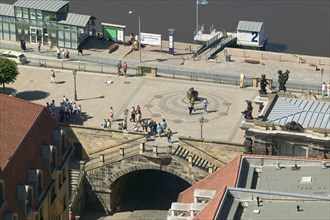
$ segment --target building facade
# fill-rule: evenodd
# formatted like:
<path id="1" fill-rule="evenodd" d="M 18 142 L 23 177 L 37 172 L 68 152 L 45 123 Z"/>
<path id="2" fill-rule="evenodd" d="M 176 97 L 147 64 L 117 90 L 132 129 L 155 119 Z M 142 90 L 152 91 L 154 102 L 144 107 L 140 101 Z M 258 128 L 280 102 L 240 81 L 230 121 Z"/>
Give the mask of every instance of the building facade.
<path id="1" fill-rule="evenodd" d="M 67 219 L 69 208 L 69 192 L 68 161 L 71 156 L 73 149 L 67 140 L 64 132 L 60 130 L 47 111 L 43 106 L 16 98 L 0 94 L 0 119 L 1 123 L 0 130 L 0 219 L 5 220 L 15 220 L 19 219 L 34 220 L 50 219 L 55 220 Z"/>
<path id="2" fill-rule="evenodd" d="M 69 2 L 60 0 L 19 0 L 12 5 L 0 3 L 0 39 L 14 41 L 24 40 L 33 44 L 37 44 L 39 40 L 43 46 L 51 41 L 53 46 L 76 49 L 78 45 L 83 43 L 88 39 L 89 33 L 93 28 L 94 20 L 90 15 L 82 15 L 69 12 Z"/>
<path id="3" fill-rule="evenodd" d="M 265 96 L 258 97 L 253 101 L 260 106 L 260 113 L 258 117 L 254 116 L 254 119 L 250 120 L 247 119 L 241 123 L 241 127 L 245 132 L 245 141 L 246 153 L 250 153 L 267 155 L 286 156 L 294 156 L 308 158 L 330 158 L 330 102 L 315 99 L 313 96 L 303 96 L 298 98 L 289 94 L 281 93 L 276 94 L 269 94 Z"/>

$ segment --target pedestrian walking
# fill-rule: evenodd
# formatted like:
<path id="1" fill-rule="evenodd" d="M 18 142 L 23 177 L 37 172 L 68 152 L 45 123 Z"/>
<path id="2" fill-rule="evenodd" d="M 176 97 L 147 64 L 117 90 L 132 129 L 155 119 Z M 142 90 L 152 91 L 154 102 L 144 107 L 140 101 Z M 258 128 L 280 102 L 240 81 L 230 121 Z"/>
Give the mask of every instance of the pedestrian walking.
<path id="1" fill-rule="evenodd" d="M 133 122 L 131 121 L 135 122 L 136 118 L 136 111 L 134 105 L 131 110 L 131 116 L 130 121 Z"/>
<path id="2" fill-rule="evenodd" d="M 124 62 L 123 67 L 124 74 L 125 78 L 127 75 L 127 69 L 128 67 L 126 62 Z"/>
<path id="3" fill-rule="evenodd" d="M 57 59 L 60 59 L 61 57 L 61 51 L 59 47 L 58 46 L 56 51 L 57 55 Z"/>
<path id="4" fill-rule="evenodd" d="M 330 97 L 330 81 L 327 85 L 327 95 L 329 99 Z"/>
<path id="5" fill-rule="evenodd" d="M 77 50 L 78 48 L 78 55 L 81 55 L 79 54 L 83 55 L 83 52 L 82 47 L 79 43 Z"/>
<path id="6" fill-rule="evenodd" d="M 166 134 L 168 143 L 172 144 L 172 139 L 171 141 L 172 134 L 172 130 L 171 132 L 170 128 L 168 128 Z"/>
<path id="7" fill-rule="evenodd" d="M 53 45 L 53 44 L 51 39 L 49 39 L 47 44 L 48 44 L 49 49 L 52 53 Z"/>
<path id="8" fill-rule="evenodd" d="M 191 102 L 190 101 L 188 105 L 189 115 L 191 115 L 194 108 L 194 104 Z"/>
<path id="9" fill-rule="evenodd" d="M 21 50 L 25 52 L 26 48 L 25 40 L 21 39 L 20 42 L 20 44 Z"/>
<path id="10" fill-rule="evenodd" d="M 322 86 L 321 84 L 321 90 L 323 98 L 325 95 L 326 97 L 327 90 L 327 86 L 325 82 L 323 82 Z"/>
<path id="11" fill-rule="evenodd" d="M 208 102 L 207 98 L 205 98 L 203 102 L 203 109 L 206 113 L 207 112 Z"/>
<path id="12" fill-rule="evenodd" d="M 120 60 L 117 65 L 117 71 L 119 77 L 121 74 L 122 64 Z"/>
<path id="13" fill-rule="evenodd" d="M 240 75 L 240 88 L 245 88 L 245 75 L 246 74 L 242 73 Z"/>
<path id="14" fill-rule="evenodd" d="M 114 112 L 113 107 L 110 107 L 109 115 L 109 119 L 112 121 L 114 121 Z"/>
<path id="15" fill-rule="evenodd" d="M 51 73 L 51 78 L 50 83 L 55 83 L 56 85 L 56 78 L 55 80 L 56 77 L 55 72 L 52 68 Z"/>
<path id="16" fill-rule="evenodd" d="M 42 45 L 41 40 L 38 40 L 38 46 L 37 44 L 38 48 L 38 53 L 42 52 L 41 51 L 41 43 Z"/>

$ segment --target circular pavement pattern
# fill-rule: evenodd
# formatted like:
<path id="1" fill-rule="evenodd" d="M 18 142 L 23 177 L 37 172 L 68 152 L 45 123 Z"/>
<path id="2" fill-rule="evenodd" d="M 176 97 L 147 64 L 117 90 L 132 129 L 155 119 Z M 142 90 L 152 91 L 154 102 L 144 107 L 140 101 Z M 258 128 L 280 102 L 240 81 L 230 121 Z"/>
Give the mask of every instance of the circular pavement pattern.
<path id="1" fill-rule="evenodd" d="M 145 106 L 150 113 L 152 117 L 162 117 L 177 124 L 187 122 L 195 122 L 201 117 L 205 117 L 205 122 L 209 122 L 218 118 L 228 115 L 228 111 L 230 107 L 231 103 L 226 101 L 225 99 L 217 95 L 209 93 L 201 92 L 199 94 L 199 98 L 197 102 L 195 102 L 195 112 L 194 110 L 190 116 L 188 110 L 188 105 L 189 101 L 186 97 L 186 92 L 182 91 L 177 91 L 175 92 L 159 94 L 154 95 L 152 99 Z M 203 112 L 203 101 L 206 97 L 209 103 L 208 108 L 208 112 Z"/>

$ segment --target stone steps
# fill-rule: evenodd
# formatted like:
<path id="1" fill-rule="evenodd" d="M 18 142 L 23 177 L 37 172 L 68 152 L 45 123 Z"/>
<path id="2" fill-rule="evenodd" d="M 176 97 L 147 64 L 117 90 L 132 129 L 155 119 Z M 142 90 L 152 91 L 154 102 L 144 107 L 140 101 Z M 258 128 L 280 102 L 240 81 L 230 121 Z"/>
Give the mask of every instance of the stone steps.
<path id="1" fill-rule="evenodd" d="M 80 171 L 75 169 L 69 169 L 69 197 L 71 198 L 73 191 L 76 189 L 78 182 L 79 175 Z"/>
<path id="2" fill-rule="evenodd" d="M 208 172 L 209 167 L 213 167 L 212 168 L 214 172 L 218 167 L 214 165 L 205 159 L 197 155 L 193 154 L 187 150 L 179 146 L 178 146 L 174 149 L 173 150 L 173 155 L 180 157 L 180 158 L 185 160 L 188 161 L 188 155 L 192 155 L 192 165 L 207 172 Z"/>

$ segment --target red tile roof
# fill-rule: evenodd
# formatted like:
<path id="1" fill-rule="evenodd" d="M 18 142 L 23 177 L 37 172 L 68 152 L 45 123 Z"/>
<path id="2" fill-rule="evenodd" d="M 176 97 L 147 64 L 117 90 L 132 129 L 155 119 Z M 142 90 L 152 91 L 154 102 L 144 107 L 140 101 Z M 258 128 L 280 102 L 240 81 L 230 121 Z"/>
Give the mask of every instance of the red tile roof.
<path id="1" fill-rule="evenodd" d="M 2 94 L 0 94 L 0 166 L 4 171 L 4 168 L 7 164 L 9 160 L 8 159 L 13 155 L 28 132 L 35 122 L 37 118 L 40 114 L 44 107 L 41 105 L 32 103 L 18 98 L 12 97 Z"/>
<path id="2" fill-rule="evenodd" d="M 192 203 L 194 199 L 193 200 L 194 189 L 200 189 L 215 190 L 217 191 L 215 195 L 205 208 L 194 217 L 194 219 L 205 220 L 209 220 L 214 219 L 218 208 L 221 202 L 227 187 L 235 187 L 237 180 L 240 168 L 240 163 L 243 158 L 267 158 L 272 159 L 276 158 L 281 159 L 307 160 L 325 160 L 327 159 L 312 158 L 308 158 L 285 156 L 257 155 L 247 154 L 249 155 L 242 155 L 238 156 L 230 162 L 223 167 L 208 176 L 184 191 L 180 193 L 178 201 L 184 203 Z"/>
<path id="3" fill-rule="evenodd" d="M 188 203 L 192 203 L 193 199 L 194 189 L 200 189 L 217 190 L 216 194 L 206 207 L 200 212 L 198 214 L 194 219 L 198 219 L 205 220 L 214 218 L 218 207 L 221 201 L 226 188 L 227 187 L 234 187 L 238 176 L 238 171 L 240 166 L 241 156 L 237 156 L 236 158 L 227 164 L 223 167 L 200 181 L 181 193 L 180 192 L 179 198 L 179 202 Z"/>

